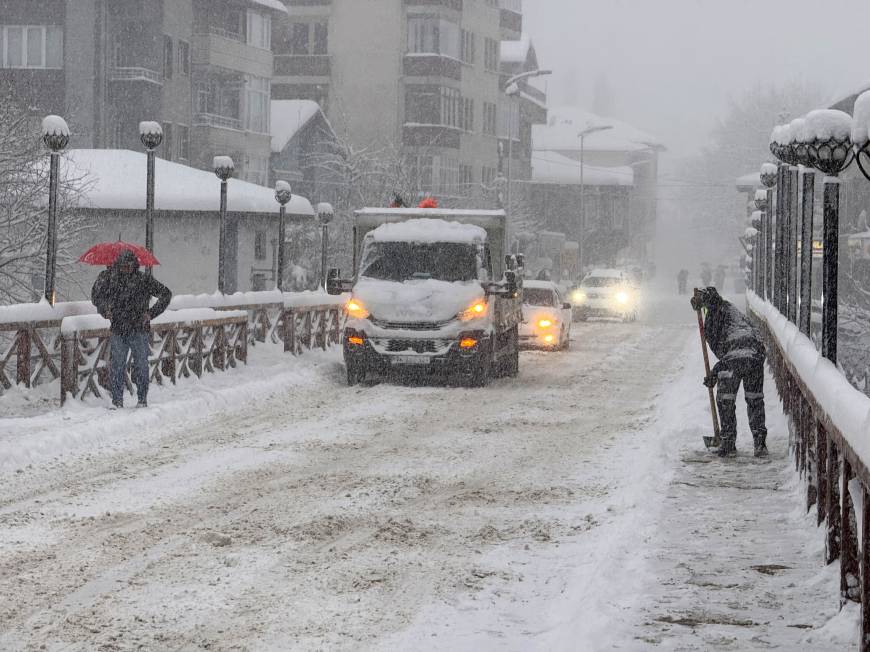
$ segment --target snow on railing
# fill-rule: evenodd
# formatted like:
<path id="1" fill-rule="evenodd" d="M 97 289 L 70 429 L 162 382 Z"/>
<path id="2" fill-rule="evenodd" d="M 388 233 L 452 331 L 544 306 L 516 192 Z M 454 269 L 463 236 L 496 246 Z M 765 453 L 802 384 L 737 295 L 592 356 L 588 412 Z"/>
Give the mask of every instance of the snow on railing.
<path id="1" fill-rule="evenodd" d="M 298 356 L 307 349 L 323 348 L 340 343 L 343 298 L 329 296 L 321 292 L 284 293 L 276 291 L 231 294 L 178 295 L 173 298 L 168 311 L 152 322 L 152 377 L 159 382 L 162 376 L 174 383 L 181 376 L 224 369 L 220 360 L 245 361 L 248 347 L 267 342 L 283 345 L 284 351 Z M 27 388 L 61 379 L 67 364 L 68 389 L 61 394 L 72 393 L 72 361 L 64 361 L 63 344 L 75 334 L 83 333 L 90 344 L 79 342 L 75 368 L 95 369 L 90 386 L 85 378 L 84 392 L 95 393 L 93 382 L 105 388 L 107 371 L 99 371 L 106 361 L 107 351 L 94 357 L 108 336 L 108 322 L 100 317 L 91 302 L 69 302 L 52 305 L 44 302 L 0 307 L 0 389 L 0 393 L 16 385 Z M 238 331 L 244 333 L 244 356 L 226 350 L 210 362 L 196 362 L 214 338 L 218 338 L 218 349 L 224 340 L 238 335 Z M 202 336 L 208 341 L 187 343 L 187 339 L 201 336 L 191 331 L 191 319 L 208 323 Z M 225 330 L 231 327 L 237 329 L 223 337 L 216 330 L 220 323 Z M 174 352 L 182 357 L 176 366 L 166 363 Z M 193 345 L 195 355 L 182 352 L 183 347 Z M 243 330 L 238 325 L 240 316 L 245 321 Z M 72 355 L 72 344 L 67 344 L 68 354 Z M 170 341 L 169 331 L 173 331 L 174 343 Z M 193 366 L 188 365 L 188 358 L 194 361 Z"/>
<path id="2" fill-rule="evenodd" d="M 765 335 L 769 362 L 785 412 L 790 418 L 791 439 L 796 468 L 807 479 L 806 510 L 816 504 L 818 524 L 826 523 L 825 562 L 830 563 L 840 558 L 841 604 L 848 600 L 862 603 L 862 650 L 870 650 L 870 398 L 854 388 L 834 364 L 820 355 L 812 341 L 808 338 L 770 303 L 749 292 L 747 298 L 750 315 Z"/>

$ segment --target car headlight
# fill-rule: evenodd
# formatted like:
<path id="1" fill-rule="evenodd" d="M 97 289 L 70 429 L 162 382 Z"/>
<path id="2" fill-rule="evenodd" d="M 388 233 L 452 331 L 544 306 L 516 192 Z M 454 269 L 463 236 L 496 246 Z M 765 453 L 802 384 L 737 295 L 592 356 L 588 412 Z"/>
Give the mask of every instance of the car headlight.
<path id="1" fill-rule="evenodd" d="M 345 306 L 345 310 L 348 316 L 348 317 L 358 319 L 365 319 L 370 316 L 370 312 L 365 307 L 363 303 L 358 298 L 352 297 Z"/>
<path id="2" fill-rule="evenodd" d="M 588 298 L 585 292 L 581 290 L 576 290 L 572 293 L 571 297 L 574 303 L 579 304 L 585 302 Z"/>
<path id="3" fill-rule="evenodd" d="M 543 329 L 547 329 L 553 326 L 553 321 L 550 319 L 545 318 L 538 321 L 538 327 Z"/>
<path id="4" fill-rule="evenodd" d="M 465 310 L 458 314 L 459 321 L 470 321 L 485 317 L 488 313 L 488 305 L 486 301 L 481 299 L 475 301 Z"/>
<path id="5" fill-rule="evenodd" d="M 624 291 L 618 291 L 615 296 L 616 302 L 621 305 L 625 305 L 629 303 L 630 297 L 628 293 Z"/>

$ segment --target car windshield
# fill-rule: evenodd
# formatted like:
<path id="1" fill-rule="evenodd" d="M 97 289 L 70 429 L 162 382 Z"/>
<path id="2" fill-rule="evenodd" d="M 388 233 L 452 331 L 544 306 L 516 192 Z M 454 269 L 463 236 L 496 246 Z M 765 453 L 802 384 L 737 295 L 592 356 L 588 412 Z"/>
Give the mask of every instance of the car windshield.
<path id="1" fill-rule="evenodd" d="M 617 277 L 587 277 L 582 283 L 583 286 L 596 288 L 617 286 L 622 284 L 622 280 Z"/>
<path id="2" fill-rule="evenodd" d="M 449 282 L 472 281 L 478 278 L 476 245 L 459 243 L 368 242 L 365 247 L 360 268 L 360 276 L 373 279 L 401 282 L 411 280 L 426 280 L 431 279 Z"/>
<path id="3" fill-rule="evenodd" d="M 524 288 L 523 293 L 523 301 L 525 305 L 555 307 L 555 297 L 552 290 L 541 288 Z"/>

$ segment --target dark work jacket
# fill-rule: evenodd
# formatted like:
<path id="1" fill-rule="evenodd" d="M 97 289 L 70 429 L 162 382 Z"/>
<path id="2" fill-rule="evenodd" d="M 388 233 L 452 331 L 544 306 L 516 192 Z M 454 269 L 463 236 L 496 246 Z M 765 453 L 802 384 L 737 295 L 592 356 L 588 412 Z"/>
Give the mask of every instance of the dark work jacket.
<path id="1" fill-rule="evenodd" d="M 92 302 L 103 317 L 110 319 L 112 333 L 122 335 L 142 333 L 146 330 L 144 322 L 146 312 L 152 320 L 165 311 L 173 295 L 169 289 L 149 275 L 138 271 L 126 274 L 110 267 L 99 275 L 92 289 Z M 150 303 L 153 298 L 157 298 L 157 302 L 151 307 Z"/>
<path id="2" fill-rule="evenodd" d="M 706 337 L 711 349 L 719 361 L 718 367 L 746 369 L 763 362 L 765 358 L 765 349 L 762 339 L 747 317 L 728 301 L 722 300 L 717 307 L 708 309 L 705 324 Z"/>

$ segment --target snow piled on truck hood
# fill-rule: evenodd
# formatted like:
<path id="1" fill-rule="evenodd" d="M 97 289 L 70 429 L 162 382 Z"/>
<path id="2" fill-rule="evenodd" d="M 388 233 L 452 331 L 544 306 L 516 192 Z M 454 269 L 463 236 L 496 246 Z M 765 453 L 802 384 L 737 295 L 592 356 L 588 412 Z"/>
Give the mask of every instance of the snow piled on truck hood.
<path id="1" fill-rule="evenodd" d="M 440 322 L 450 320 L 467 308 L 476 300 L 483 298 L 484 293 L 480 284 L 476 281 L 451 283 L 432 279 L 398 282 L 361 278 L 353 290 L 354 296 L 360 300 L 375 319 L 394 322 Z"/>
<path id="2" fill-rule="evenodd" d="M 440 219 L 414 219 L 403 222 L 383 224 L 375 229 L 367 236 L 378 242 L 448 243 L 474 244 L 478 243 L 483 244 L 486 240 L 486 231 L 478 226 L 447 221 Z"/>

